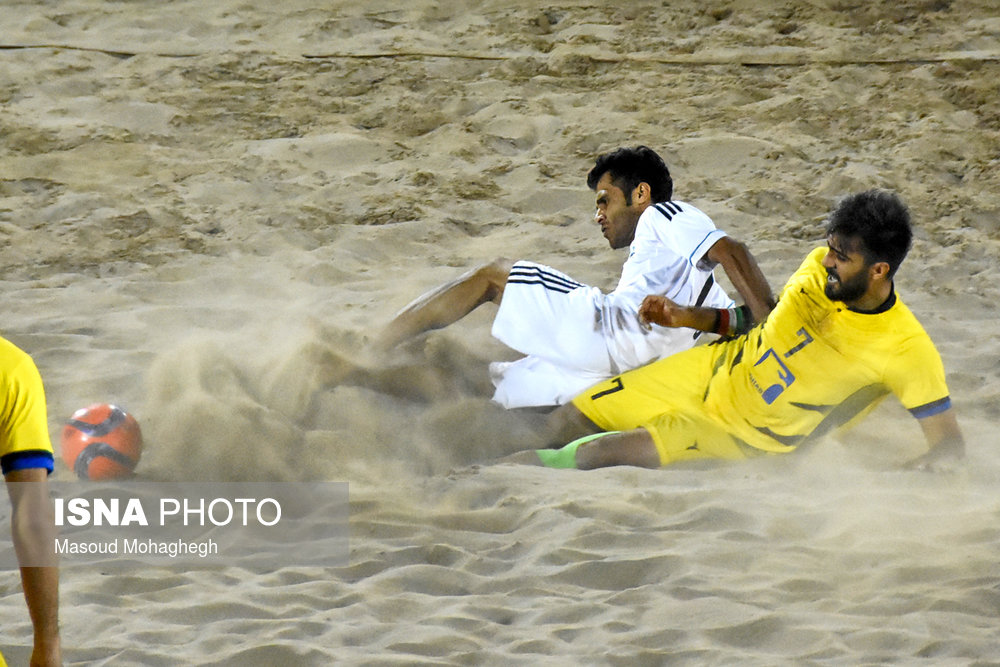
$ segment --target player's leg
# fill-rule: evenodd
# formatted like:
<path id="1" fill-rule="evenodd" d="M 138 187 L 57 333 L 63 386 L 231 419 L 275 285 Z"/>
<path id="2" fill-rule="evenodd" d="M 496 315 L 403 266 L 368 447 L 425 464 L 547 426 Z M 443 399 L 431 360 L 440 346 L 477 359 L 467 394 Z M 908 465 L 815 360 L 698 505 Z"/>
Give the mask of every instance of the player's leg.
<path id="1" fill-rule="evenodd" d="M 694 349 L 628 372 L 593 386 L 551 414 L 545 428 L 544 440 L 552 450 L 534 453 L 541 462 L 552 467 L 602 467 L 610 465 L 630 465 L 654 467 L 703 454 L 697 446 L 697 431 L 687 419 L 674 417 L 672 413 L 701 410 L 701 400 L 714 366 L 714 351 L 706 347 Z M 512 461 L 524 463 L 535 462 L 525 453 Z M 607 433 L 598 437 L 589 437 L 602 431 Z"/>
<path id="2" fill-rule="evenodd" d="M 623 465 L 654 468 L 681 462 L 708 459 L 734 461 L 760 455 L 760 452 L 734 438 L 724 427 L 700 411 L 679 411 L 672 413 L 665 413 L 649 423 L 631 430 L 596 433 L 583 436 L 558 449 L 540 449 L 530 452 L 522 452 L 503 460 L 507 462 L 540 465 L 555 468 L 590 469 Z"/>
<path id="3" fill-rule="evenodd" d="M 414 364 L 396 365 L 389 367 L 356 367 L 339 382 L 344 385 L 364 387 L 378 392 L 403 398 L 430 402 L 458 395 L 460 388 L 460 381 L 445 369 L 425 364 Z"/>
<path id="4" fill-rule="evenodd" d="M 547 465 L 551 467 L 575 467 L 575 449 L 586 439 L 603 435 L 604 431 L 588 418 L 572 404 L 566 404 L 545 415 L 534 415 L 529 412 L 521 413 L 522 417 L 531 434 L 529 438 L 511 438 L 509 452 L 496 460 L 502 462 L 535 465 Z"/>
<path id="5" fill-rule="evenodd" d="M 660 455 L 652 437 L 646 429 L 639 428 L 624 432 L 610 433 L 583 443 L 577 448 L 575 457 L 576 467 L 583 470 L 624 465 L 651 468 L 658 468 L 661 464 Z"/>
<path id="6" fill-rule="evenodd" d="M 501 460 L 503 462 L 545 466 L 555 468 L 573 468 L 586 470 L 604 467 L 624 465 L 658 469 L 662 463 L 660 453 L 650 433 L 644 427 L 625 432 L 606 432 L 594 433 L 581 437 L 558 449 L 542 449 L 518 452 Z"/>
<path id="7" fill-rule="evenodd" d="M 464 274 L 455 280 L 422 295 L 405 307 L 383 330 L 376 341 L 376 345 L 383 350 L 389 349 L 405 340 L 429 330 L 442 328 L 460 319 L 485 302 L 500 303 L 513 261 L 501 258 Z"/>
<path id="8" fill-rule="evenodd" d="M 554 409 L 546 418 L 541 430 L 542 439 L 548 447 L 557 448 L 577 439 L 606 431 L 604 430 L 585 415 L 571 402 Z"/>

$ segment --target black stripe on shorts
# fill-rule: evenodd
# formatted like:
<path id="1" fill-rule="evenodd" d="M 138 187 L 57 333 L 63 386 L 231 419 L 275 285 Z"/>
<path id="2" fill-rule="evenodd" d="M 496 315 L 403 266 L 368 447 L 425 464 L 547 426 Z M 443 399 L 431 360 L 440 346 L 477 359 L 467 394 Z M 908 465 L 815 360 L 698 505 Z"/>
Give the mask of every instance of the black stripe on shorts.
<path id="1" fill-rule="evenodd" d="M 541 285 L 547 289 L 562 293 L 567 293 L 583 285 L 566 277 L 547 271 L 535 266 L 515 266 L 510 272 L 507 282 L 509 284 Z"/>

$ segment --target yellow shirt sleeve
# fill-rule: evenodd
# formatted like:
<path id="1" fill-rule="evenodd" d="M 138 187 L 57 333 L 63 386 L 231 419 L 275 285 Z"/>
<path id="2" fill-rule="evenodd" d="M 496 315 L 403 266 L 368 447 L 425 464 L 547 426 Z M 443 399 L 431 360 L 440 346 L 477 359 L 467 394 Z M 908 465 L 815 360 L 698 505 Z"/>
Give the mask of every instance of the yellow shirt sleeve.
<path id="1" fill-rule="evenodd" d="M 27 467 L 47 467 L 50 471 L 53 450 L 48 429 L 46 400 L 41 376 L 31 357 L 8 341 L 0 339 L 0 377 L 3 383 L 0 393 L 3 403 L 0 409 L 0 458 L 5 473 L 12 469 Z M 20 455 L 37 454 L 44 463 L 35 462 L 30 465 L 19 465 L 10 463 L 15 459 L 34 460 Z"/>

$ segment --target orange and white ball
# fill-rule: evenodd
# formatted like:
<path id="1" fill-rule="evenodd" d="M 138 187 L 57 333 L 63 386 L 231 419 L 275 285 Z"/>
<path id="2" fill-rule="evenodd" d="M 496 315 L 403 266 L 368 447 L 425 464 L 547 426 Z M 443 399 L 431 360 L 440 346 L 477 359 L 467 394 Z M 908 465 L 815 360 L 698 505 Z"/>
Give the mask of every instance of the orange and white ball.
<path id="1" fill-rule="evenodd" d="M 96 480 L 106 480 L 130 475 L 138 464 L 142 450 L 142 437 L 140 427 L 133 416 L 118 406 L 110 404 L 93 404 L 74 413 L 63 429 L 61 439 L 61 453 L 64 461 L 81 479 Z"/>

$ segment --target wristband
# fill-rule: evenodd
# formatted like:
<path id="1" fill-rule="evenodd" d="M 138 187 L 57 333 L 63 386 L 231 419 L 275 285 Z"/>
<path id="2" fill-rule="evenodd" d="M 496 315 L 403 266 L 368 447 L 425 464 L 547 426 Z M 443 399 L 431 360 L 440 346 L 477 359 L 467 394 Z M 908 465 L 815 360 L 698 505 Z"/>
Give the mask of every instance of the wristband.
<path id="1" fill-rule="evenodd" d="M 744 305 L 736 308 L 716 310 L 716 326 L 713 332 L 724 337 L 733 337 L 741 335 L 747 332 L 751 328 L 752 322 L 748 307 Z"/>
<path id="2" fill-rule="evenodd" d="M 722 310 L 718 309 L 714 309 L 714 323 L 711 332 L 716 333 L 720 330 L 720 326 L 722 314 Z"/>
<path id="3" fill-rule="evenodd" d="M 728 336 L 730 328 L 730 311 L 726 309 L 720 309 L 715 312 L 717 312 L 715 333 L 716 333 L 722 336 Z"/>

